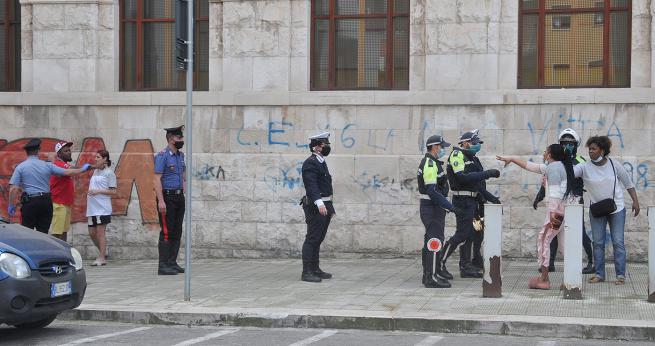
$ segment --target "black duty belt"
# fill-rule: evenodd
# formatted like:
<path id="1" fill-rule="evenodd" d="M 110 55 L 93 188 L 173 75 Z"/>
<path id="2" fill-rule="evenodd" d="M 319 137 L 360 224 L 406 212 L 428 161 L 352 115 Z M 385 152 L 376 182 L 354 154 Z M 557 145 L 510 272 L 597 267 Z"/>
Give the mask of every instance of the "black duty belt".
<path id="1" fill-rule="evenodd" d="M 29 198 L 49 197 L 51 196 L 51 193 L 49 192 L 45 193 L 41 193 L 29 194 L 25 194 L 26 197 Z"/>
<path id="2" fill-rule="evenodd" d="M 452 191 L 453 196 L 468 197 L 472 197 L 474 198 L 478 196 L 478 192 L 466 191 Z"/>
<path id="3" fill-rule="evenodd" d="M 163 194 L 166 195 L 180 195 L 184 193 L 183 189 L 163 189 Z"/>

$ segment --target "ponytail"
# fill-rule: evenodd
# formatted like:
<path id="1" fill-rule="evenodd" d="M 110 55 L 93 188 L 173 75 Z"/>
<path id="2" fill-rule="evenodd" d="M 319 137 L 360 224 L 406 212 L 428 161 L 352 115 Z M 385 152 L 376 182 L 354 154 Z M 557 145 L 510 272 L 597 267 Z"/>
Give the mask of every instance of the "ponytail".
<path id="1" fill-rule="evenodd" d="M 567 179 L 567 183 L 566 190 L 564 194 L 565 199 L 571 194 L 574 184 L 576 183 L 574 173 L 573 167 L 572 158 L 568 151 L 562 145 L 558 144 L 553 144 L 548 147 L 551 156 L 555 161 L 559 161 L 563 163 L 566 173 Z"/>

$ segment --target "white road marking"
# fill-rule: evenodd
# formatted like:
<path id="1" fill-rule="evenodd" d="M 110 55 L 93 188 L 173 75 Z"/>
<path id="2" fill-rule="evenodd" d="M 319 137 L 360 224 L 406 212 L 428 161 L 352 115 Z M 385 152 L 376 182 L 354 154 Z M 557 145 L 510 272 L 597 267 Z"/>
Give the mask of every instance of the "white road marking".
<path id="1" fill-rule="evenodd" d="M 550 340 L 548 341 L 542 341 L 537 344 L 537 346 L 554 346 L 558 343 L 555 341 Z"/>
<path id="2" fill-rule="evenodd" d="M 202 337 L 192 339 L 185 341 L 181 342 L 173 346 L 184 346 L 196 344 L 202 342 L 216 338 L 239 331 L 239 329 L 225 329 L 227 330 L 222 330 L 218 332 L 208 334 Z"/>
<path id="3" fill-rule="evenodd" d="M 294 343 L 289 345 L 290 346 L 303 346 L 308 345 L 326 338 L 331 336 L 337 333 L 337 331 L 335 330 L 326 330 L 321 333 L 300 341 Z"/>
<path id="4" fill-rule="evenodd" d="M 416 346 L 429 346 L 437 344 L 437 343 L 443 339 L 443 337 L 439 336 L 429 336 L 427 337 L 415 345 Z"/>
<path id="5" fill-rule="evenodd" d="M 98 340 L 105 339 L 117 336 L 143 331 L 151 329 L 151 327 L 139 327 L 141 328 L 136 328 L 118 332 L 108 334 L 104 334 L 92 337 L 80 339 L 64 344 L 58 346 L 69 346 L 76 345 L 93 342 Z"/>

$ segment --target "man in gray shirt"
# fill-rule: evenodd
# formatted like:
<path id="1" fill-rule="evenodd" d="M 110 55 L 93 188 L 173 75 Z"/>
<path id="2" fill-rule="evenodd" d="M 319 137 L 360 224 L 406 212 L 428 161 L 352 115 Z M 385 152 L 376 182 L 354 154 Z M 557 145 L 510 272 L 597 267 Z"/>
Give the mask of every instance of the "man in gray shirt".
<path id="1" fill-rule="evenodd" d="M 18 165 L 15 169 L 10 180 L 10 184 L 8 212 L 9 217 L 14 217 L 17 206 L 15 203 L 16 197 L 20 194 L 21 196 L 19 204 L 21 207 L 21 225 L 47 234 L 51 223 L 53 211 L 49 181 L 52 175 L 63 176 L 76 175 L 85 172 L 91 166 L 87 163 L 81 169 L 65 169 L 58 167 L 52 163 L 40 160 L 38 156 L 40 148 L 41 140 L 36 138 L 30 140 L 24 147 L 27 155 L 27 159 Z"/>

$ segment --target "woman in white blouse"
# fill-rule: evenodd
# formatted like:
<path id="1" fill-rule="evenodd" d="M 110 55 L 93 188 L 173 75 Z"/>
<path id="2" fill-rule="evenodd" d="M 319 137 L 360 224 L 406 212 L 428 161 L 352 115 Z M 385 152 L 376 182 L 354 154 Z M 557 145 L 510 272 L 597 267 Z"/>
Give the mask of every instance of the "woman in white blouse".
<path id="1" fill-rule="evenodd" d="M 607 223 L 609 224 L 610 234 L 613 243 L 616 278 L 615 284 L 622 286 L 625 282 L 626 254 L 624 242 L 624 233 L 626 214 L 623 190 L 620 185 L 626 189 L 632 200 L 632 211 L 634 216 L 638 216 L 640 209 L 635 189 L 634 184 L 622 164 L 609 158 L 612 143 L 608 136 L 593 136 L 587 140 L 586 147 L 588 147 L 590 160 L 584 164 L 575 166 L 574 171 L 575 177 L 582 177 L 590 202 L 590 220 L 593 242 L 593 251 L 596 275 L 588 280 L 591 284 L 605 281 L 605 244 Z M 594 215 L 594 204 L 608 199 L 613 199 L 615 207 L 604 215 Z"/>

